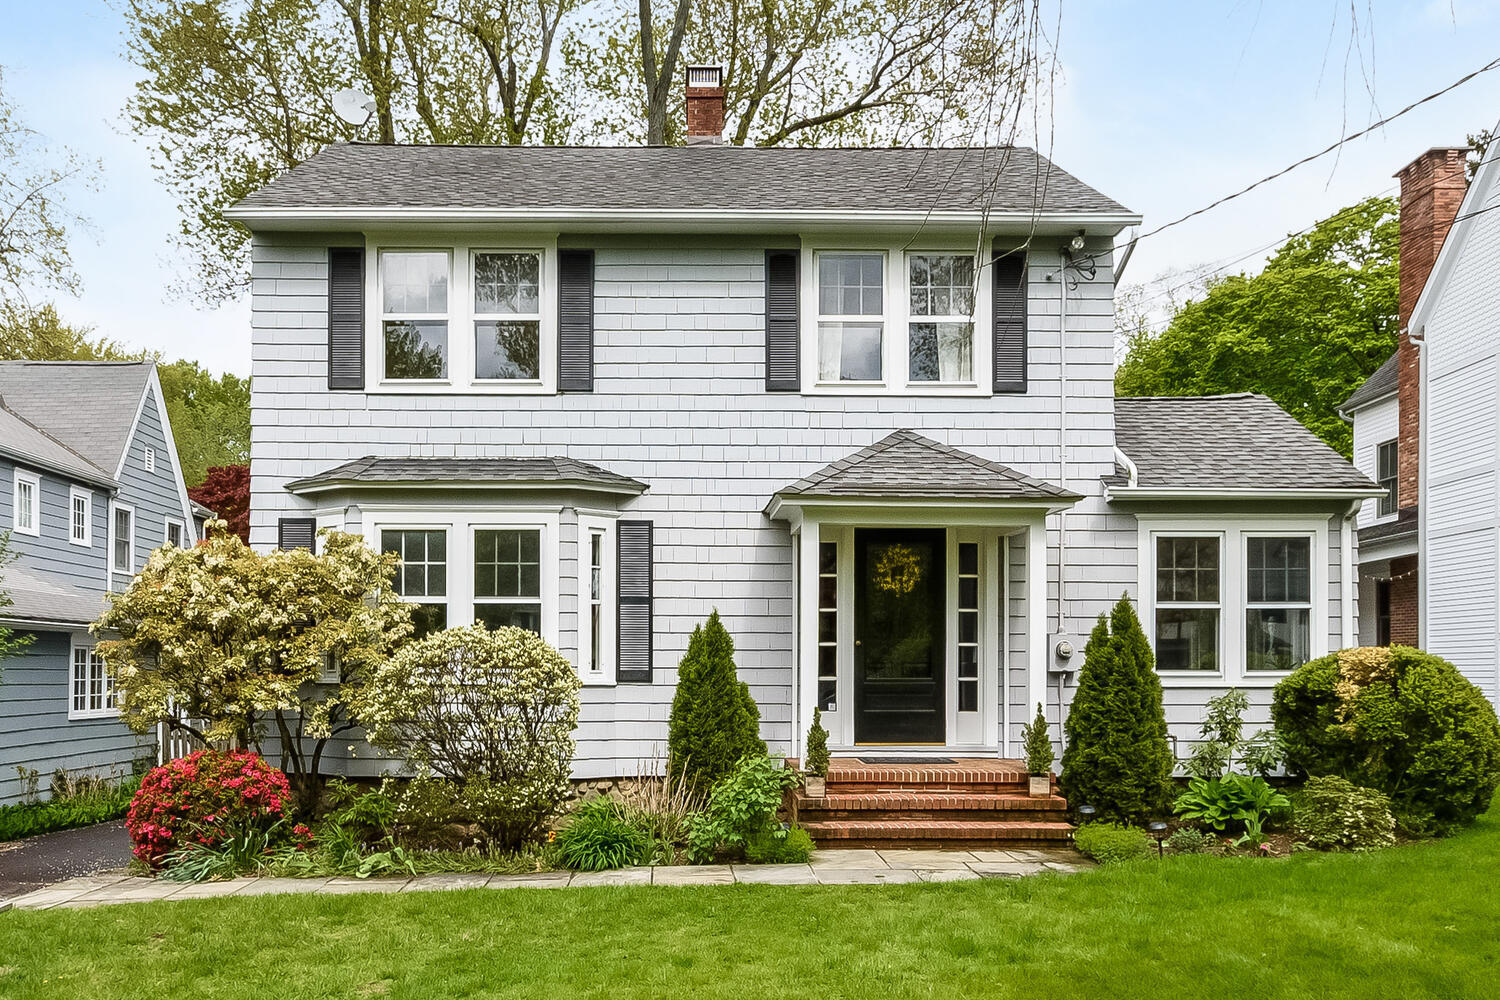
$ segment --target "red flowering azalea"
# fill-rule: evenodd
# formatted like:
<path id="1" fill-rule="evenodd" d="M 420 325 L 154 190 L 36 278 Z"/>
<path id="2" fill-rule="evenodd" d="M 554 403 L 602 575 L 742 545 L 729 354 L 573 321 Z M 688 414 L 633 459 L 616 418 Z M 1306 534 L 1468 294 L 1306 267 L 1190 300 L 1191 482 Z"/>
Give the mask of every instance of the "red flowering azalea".
<path id="1" fill-rule="evenodd" d="M 241 751 L 226 753 L 202 749 L 149 771 L 127 812 L 126 824 L 136 857 L 155 869 L 172 850 L 191 841 L 207 846 L 218 845 L 234 831 L 253 826 L 271 827 L 284 817 L 285 804 L 290 800 L 290 786 L 284 773 L 253 752 Z"/>

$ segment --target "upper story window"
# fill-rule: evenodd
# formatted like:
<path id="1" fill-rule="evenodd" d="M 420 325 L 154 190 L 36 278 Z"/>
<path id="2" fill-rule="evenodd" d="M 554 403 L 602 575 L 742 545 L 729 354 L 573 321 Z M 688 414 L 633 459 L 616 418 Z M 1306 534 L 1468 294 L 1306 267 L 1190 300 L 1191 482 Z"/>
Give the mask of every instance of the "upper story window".
<path id="1" fill-rule="evenodd" d="M 69 515 L 69 539 L 71 543 L 84 546 L 91 546 L 92 524 L 92 493 L 75 487 L 70 490 Z"/>
<path id="2" fill-rule="evenodd" d="M 179 548 L 183 548 L 184 536 L 184 526 L 182 522 L 168 518 L 164 523 L 164 536 L 166 544 Z"/>
<path id="3" fill-rule="evenodd" d="M 826 392 L 915 392 L 980 393 L 976 372 L 984 370 L 989 348 L 977 331 L 990 292 L 978 278 L 974 254 L 955 250 L 907 250 L 903 245 L 886 248 L 826 248 L 803 255 L 811 259 L 810 272 L 805 272 L 805 313 L 813 318 L 804 333 L 808 363 L 804 381 Z"/>
<path id="4" fill-rule="evenodd" d="M 550 246 L 506 248 L 456 246 L 437 249 L 390 246 L 377 250 L 373 295 L 379 311 L 378 351 L 374 353 L 377 379 L 384 388 L 406 391 L 552 392 L 555 384 L 555 322 L 554 255 Z"/>
<path id="5" fill-rule="evenodd" d="M 134 513 L 131 508 L 117 505 L 113 507 L 111 514 L 111 536 L 110 543 L 112 571 L 118 573 L 134 573 Z"/>
<path id="6" fill-rule="evenodd" d="M 34 536 L 40 534 L 40 477 L 34 474 L 15 469 L 13 479 L 13 516 L 12 527 L 15 532 Z"/>
<path id="7" fill-rule="evenodd" d="M 1377 499 L 1377 516 L 1384 517 L 1397 513 L 1398 502 L 1397 495 L 1397 475 L 1398 445 L 1395 439 L 1378 444 L 1376 451 L 1377 460 L 1376 484 L 1386 492 Z"/>

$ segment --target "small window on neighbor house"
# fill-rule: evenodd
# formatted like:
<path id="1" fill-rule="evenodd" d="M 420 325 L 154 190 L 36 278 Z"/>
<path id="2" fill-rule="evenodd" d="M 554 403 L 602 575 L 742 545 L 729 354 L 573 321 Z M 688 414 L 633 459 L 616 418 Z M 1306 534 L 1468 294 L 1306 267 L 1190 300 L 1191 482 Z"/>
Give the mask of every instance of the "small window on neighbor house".
<path id="1" fill-rule="evenodd" d="M 115 507 L 112 516 L 111 565 L 113 571 L 119 573 L 134 573 L 134 565 L 133 511 L 129 508 Z"/>
<path id="2" fill-rule="evenodd" d="M 1290 671 L 1311 659 L 1311 538 L 1305 536 L 1283 537 L 1252 537 L 1247 538 L 1246 621 L 1246 670 L 1251 671 Z"/>
<path id="3" fill-rule="evenodd" d="M 818 381 L 823 382 L 879 382 L 882 378 L 882 359 L 884 335 L 884 253 L 840 253 L 817 254 L 818 348 Z"/>
<path id="4" fill-rule="evenodd" d="M 145 471 L 153 474 L 156 470 L 156 450 L 152 447 L 147 446 L 144 451 L 144 463 Z"/>
<path id="5" fill-rule="evenodd" d="M 1396 514 L 1398 507 L 1397 484 L 1398 445 L 1396 439 L 1377 445 L 1377 460 L 1376 483 L 1385 493 L 1377 500 L 1377 515 L 1382 517 Z"/>
<path id="6" fill-rule="evenodd" d="M 447 600 L 447 532 L 441 529 L 389 530 L 381 531 L 381 547 L 383 552 L 394 552 L 402 561 L 395 579 L 395 591 L 414 605 L 413 613 L 414 639 L 447 628 L 448 615 Z"/>
<path id="7" fill-rule="evenodd" d="M 1217 671 L 1219 667 L 1220 599 L 1220 538 L 1213 537 L 1158 537 L 1156 541 L 1156 577 L 1155 630 L 1157 669 L 1164 671 Z"/>
<path id="8" fill-rule="evenodd" d="M 910 254 L 907 259 L 909 306 L 909 380 L 915 382 L 967 383 L 974 381 L 973 350 L 975 295 L 974 259 L 972 254 L 924 254 Z"/>
<path id="9" fill-rule="evenodd" d="M 90 493 L 75 489 L 70 492 L 70 531 L 69 538 L 72 543 L 86 546 L 91 544 L 92 509 L 92 498 Z"/>
<path id="10" fill-rule="evenodd" d="M 541 593 L 541 533 L 539 529 L 475 529 L 474 535 L 474 614 L 476 622 L 493 629 L 508 626 L 520 627 L 540 634 L 542 614 Z"/>
<path id="11" fill-rule="evenodd" d="M 183 523 L 177 521 L 167 520 L 165 524 L 165 539 L 166 543 L 180 549 L 183 545 L 184 529 Z"/>
<path id="12" fill-rule="evenodd" d="M 84 717 L 106 715 L 116 710 L 116 696 L 113 678 L 108 674 L 102 658 L 91 646 L 73 646 L 72 655 L 70 717 Z"/>
<path id="13" fill-rule="evenodd" d="M 448 377 L 448 304 L 450 254 L 443 251 L 382 251 L 379 255 L 383 349 L 383 378 L 390 380 L 436 380 Z"/>
<path id="14" fill-rule="evenodd" d="M 473 255 L 474 293 L 475 380 L 538 380 L 541 376 L 540 344 L 542 255 L 538 252 L 482 252 Z"/>
<path id="15" fill-rule="evenodd" d="M 23 534 L 40 535 L 40 477 L 16 469 L 13 480 L 13 530 Z"/>

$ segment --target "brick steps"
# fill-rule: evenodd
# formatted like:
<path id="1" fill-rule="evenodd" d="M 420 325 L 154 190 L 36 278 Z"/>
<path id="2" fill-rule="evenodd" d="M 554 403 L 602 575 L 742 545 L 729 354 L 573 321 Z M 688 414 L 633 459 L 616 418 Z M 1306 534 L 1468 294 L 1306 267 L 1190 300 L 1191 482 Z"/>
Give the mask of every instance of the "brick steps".
<path id="1" fill-rule="evenodd" d="M 830 762 L 825 797 L 815 798 L 796 792 L 792 803 L 798 821 L 821 847 L 911 847 L 979 849 L 1061 846 L 1068 844 L 1073 829 L 1066 821 L 1067 801 L 1057 794 L 1054 780 L 1051 795 L 1032 798 L 1028 793 L 1026 771 L 1022 762 L 980 758 L 955 760 L 952 764 L 869 763 L 851 758 L 837 758 Z"/>

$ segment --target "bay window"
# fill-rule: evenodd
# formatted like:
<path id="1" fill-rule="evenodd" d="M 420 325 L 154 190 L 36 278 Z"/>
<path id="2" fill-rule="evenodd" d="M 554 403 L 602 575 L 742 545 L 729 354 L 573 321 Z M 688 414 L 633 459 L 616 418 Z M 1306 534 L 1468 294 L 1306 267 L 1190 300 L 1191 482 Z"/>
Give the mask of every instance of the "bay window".
<path id="1" fill-rule="evenodd" d="M 885 247 L 826 247 L 804 254 L 804 313 L 811 318 L 804 330 L 804 381 L 814 391 L 865 393 L 898 391 L 970 394 L 981 392 L 976 376 L 988 362 L 990 348 L 978 317 L 984 317 L 990 295 L 971 250 L 909 249 L 904 243 Z"/>
<path id="2" fill-rule="evenodd" d="M 1246 539 L 1246 669 L 1250 671 L 1290 671 L 1311 659 L 1311 541 L 1307 536 L 1287 537 L 1251 536 Z"/>
<path id="3" fill-rule="evenodd" d="M 1216 536 L 1190 537 L 1167 536 L 1156 539 L 1155 625 L 1158 669 L 1164 671 L 1215 671 L 1219 670 L 1220 594 L 1220 539 Z"/>
<path id="4" fill-rule="evenodd" d="M 541 633 L 541 533 L 539 529 L 485 529 L 474 530 L 474 557 L 473 568 L 475 621 L 493 629 L 511 625 Z"/>
<path id="5" fill-rule="evenodd" d="M 440 529 L 387 529 L 380 532 L 381 551 L 394 553 L 402 560 L 393 587 L 399 595 L 414 605 L 413 613 L 414 639 L 448 627 L 447 590 L 448 569 L 447 558 L 447 531 Z"/>

